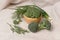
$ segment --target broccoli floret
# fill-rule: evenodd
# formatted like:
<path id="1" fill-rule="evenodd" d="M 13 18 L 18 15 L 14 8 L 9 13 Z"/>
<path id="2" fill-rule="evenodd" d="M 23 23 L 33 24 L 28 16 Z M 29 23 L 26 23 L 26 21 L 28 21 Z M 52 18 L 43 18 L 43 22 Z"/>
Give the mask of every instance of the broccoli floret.
<path id="1" fill-rule="evenodd" d="M 32 32 L 37 32 L 38 30 L 38 23 L 34 22 L 33 22 L 28 25 L 28 29 Z"/>
<path id="2" fill-rule="evenodd" d="M 51 28 L 51 24 L 47 19 L 43 18 L 41 22 L 39 24 L 39 28 L 40 30 L 45 29 L 50 30 Z"/>

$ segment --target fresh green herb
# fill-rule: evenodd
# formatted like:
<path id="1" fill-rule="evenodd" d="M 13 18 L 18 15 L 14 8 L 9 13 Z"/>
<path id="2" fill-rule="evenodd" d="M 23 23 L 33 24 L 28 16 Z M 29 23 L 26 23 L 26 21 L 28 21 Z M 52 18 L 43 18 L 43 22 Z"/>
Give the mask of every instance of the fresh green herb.
<path id="1" fill-rule="evenodd" d="M 20 24 L 18 23 L 22 21 L 21 18 L 22 18 L 24 13 L 26 12 L 27 8 L 26 6 L 19 6 L 21 7 L 17 7 L 16 11 L 14 12 L 12 17 L 13 19 L 13 23 L 16 24 Z"/>
<path id="2" fill-rule="evenodd" d="M 20 23 L 21 22 L 23 21 L 19 19 L 15 19 L 14 21 L 13 19 L 13 22 L 15 25 Z"/>
<path id="3" fill-rule="evenodd" d="M 47 11 L 45 11 L 39 7 L 37 6 L 34 7 L 36 8 L 41 11 L 39 12 L 43 15 L 41 16 L 47 19 L 49 18 L 49 15 L 45 12 Z"/>
<path id="4" fill-rule="evenodd" d="M 24 15 L 30 18 L 39 18 L 41 16 L 40 9 L 39 11 L 36 7 L 35 9 L 35 6 L 29 6 L 27 10 Z"/>
<path id="5" fill-rule="evenodd" d="M 13 26 L 9 24 L 8 24 L 11 28 L 12 32 L 15 32 L 19 34 L 23 34 L 27 32 L 28 32 L 28 31 L 18 26 L 14 25 Z"/>

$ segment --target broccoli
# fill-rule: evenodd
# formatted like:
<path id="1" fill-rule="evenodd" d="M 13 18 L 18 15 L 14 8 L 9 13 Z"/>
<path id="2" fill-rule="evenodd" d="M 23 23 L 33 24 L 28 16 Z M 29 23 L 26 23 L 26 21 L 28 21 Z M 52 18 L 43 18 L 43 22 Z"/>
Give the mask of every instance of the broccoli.
<path id="1" fill-rule="evenodd" d="M 38 23 L 34 22 L 33 22 L 28 25 L 28 29 L 32 32 L 37 32 L 38 30 Z"/>
<path id="2" fill-rule="evenodd" d="M 47 19 L 43 18 L 41 22 L 39 24 L 39 28 L 40 30 L 45 29 L 50 30 L 51 28 L 51 24 Z"/>

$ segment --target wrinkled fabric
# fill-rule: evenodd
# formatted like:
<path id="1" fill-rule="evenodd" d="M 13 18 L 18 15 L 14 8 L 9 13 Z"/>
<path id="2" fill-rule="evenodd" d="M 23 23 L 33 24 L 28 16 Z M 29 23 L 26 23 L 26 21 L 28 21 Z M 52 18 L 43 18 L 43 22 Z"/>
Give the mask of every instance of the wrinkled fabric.
<path id="1" fill-rule="evenodd" d="M 18 34 L 14 32 L 14 33 L 10 30 L 10 26 L 6 23 L 8 23 L 12 24 L 12 19 L 11 18 L 12 14 L 15 10 L 9 8 L 14 8 L 15 6 L 16 5 L 12 6 L 11 6 L 1 11 L 0 12 L 0 40 L 60 40 L 60 2 L 56 3 L 53 5 L 46 6 L 41 8 L 44 10 L 45 10 L 52 19 L 51 21 L 52 27 L 53 28 L 52 31 L 44 30 L 40 31 L 36 33 L 30 33 L 32 32 L 28 33 L 24 34 L 26 35 L 20 34 Z M 27 29 L 28 29 L 28 24 L 23 20 L 21 21 L 23 21 L 20 25 L 22 28 Z M 19 6 L 21 5 L 25 5 L 30 4 L 28 5 L 34 4 L 30 2 L 26 2 L 24 3 L 17 5 Z M 39 7 L 41 6 L 37 4 Z"/>
<path id="2" fill-rule="evenodd" d="M 14 4 L 16 6 L 15 4 L 19 5 L 17 4 L 22 4 L 23 2 L 23 5 L 26 1 L 27 4 L 27 1 L 28 1 L 38 6 L 43 7 L 50 5 L 52 5 L 59 1 L 60 1 L 60 0 L 4 0 L 0 0 L 0 10 L 2 10 L 2 9 L 7 7 L 8 6 L 10 5 L 8 4 Z"/>

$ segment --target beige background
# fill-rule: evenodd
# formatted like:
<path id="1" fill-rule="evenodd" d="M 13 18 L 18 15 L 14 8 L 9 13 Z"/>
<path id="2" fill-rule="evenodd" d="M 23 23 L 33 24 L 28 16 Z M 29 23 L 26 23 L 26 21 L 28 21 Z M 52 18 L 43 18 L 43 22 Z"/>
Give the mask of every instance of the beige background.
<path id="1" fill-rule="evenodd" d="M 43 9 L 47 12 L 52 19 L 52 23 L 51 21 L 53 29 L 52 31 L 44 30 L 41 31 L 36 33 L 26 33 L 25 35 L 21 34 L 20 35 L 16 33 L 12 33 L 12 31 L 10 29 L 9 24 L 8 26 L 7 22 L 11 24 L 12 24 L 12 19 L 11 18 L 12 14 L 15 10 L 10 9 L 13 8 L 16 6 L 24 5 L 28 5 L 29 3 L 29 5 L 34 4 L 30 1 L 29 1 L 22 3 L 22 4 L 10 6 L 5 9 L 1 10 L 0 13 L 0 40 L 60 40 L 60 2 L 55 3 L 52 5 L 53 4 L 42 7 L 41 5 L 42 9 Z M 23 22 L 19 25 L 23 28 L 28 29 L 27 27 L 28 25 L 23 19 Z M 39 7 L 41 6 L 37 4 Z"/>

